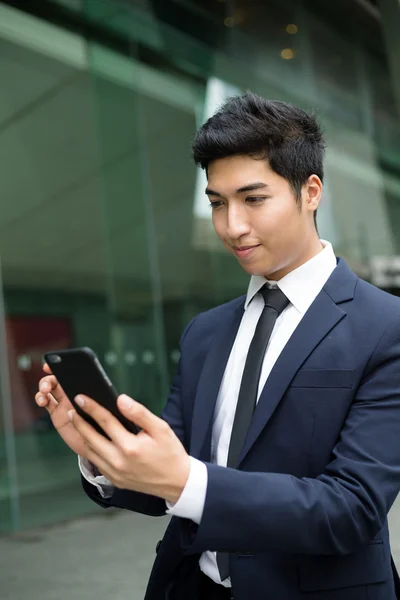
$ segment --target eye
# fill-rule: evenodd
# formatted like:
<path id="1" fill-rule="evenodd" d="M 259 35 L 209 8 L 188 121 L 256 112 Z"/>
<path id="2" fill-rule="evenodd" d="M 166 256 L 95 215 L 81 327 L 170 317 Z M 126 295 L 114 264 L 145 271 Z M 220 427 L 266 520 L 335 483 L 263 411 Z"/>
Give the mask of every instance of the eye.
<path id="1" fill-rule="evenodd" d="M 212 201 L 210 202 L 210 206 L 213 210 L 214 209 L 218 208 L 223 205 L 223 202 L 221 201 Z"/>
<path id="2" fill-rule="evenodd" d="M 266 201 L 266 197 L 247 197 L 246 200 L 246 202 L 253 204 L 255 204 L 263 202 L 265 199 Z"/>

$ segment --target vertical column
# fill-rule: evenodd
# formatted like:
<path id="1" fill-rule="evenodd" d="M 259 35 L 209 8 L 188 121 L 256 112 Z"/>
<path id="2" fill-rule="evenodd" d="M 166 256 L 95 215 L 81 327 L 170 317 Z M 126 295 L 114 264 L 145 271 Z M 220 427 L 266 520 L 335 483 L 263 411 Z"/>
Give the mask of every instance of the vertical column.
<path id="1" fill-rule="evenodd" d="M 106 368 L 120 392 L 128 393 L 157 413 L 162 409 L 169 385 L 164 334 L 163 311 L 157 243 L 155 237 L 152 183 L 149 176 L 148 147 L 150 137 L 143 114 L 143 94 L 141 88 L 140 62 L 135 58 L 135 43 L 132 39 L 130 56 L 118 53 L 89 41 L 87 47 L 97 138 L 101 167 L 98 174 L 99 193 L 102 200 L 104 231 L 107 247 L 107 294 L 109 337 L 109 349 L 104 358 Z M 121 10 L 118 17 L 130 22 L 130 12 Z M 92 3 L 85 1 L 86 11 L 91 10 Z"/>
<path id="2" fill-rule="evenodd" d="M 380 5 L 382 17 L 382 27 L 385 40 L 389 63 L 392 75 L 392 83 L 396 98 L 398 112 L 400 117 L 400 0 L 380 0 Z"/>
<path id="3" fill-rule="evenodd" d="M 15 441 L 12 414 L 11 393 L 10 388 L 8 356 L 6 338 L 6 321 L 4 305 L 2 275 L 0 261 L 0 457 L 3 450 L 2 446 L 4 437 L 4 445 L 5 461 L 7 472 L 7 477 L 2 480 L 7 482 L 6 485 L 8 489 L 2 490 L 0 485 L 0 499 L 2 494 L 9 497 L 10 503 L 9 507 L 10 511 L 10 527 L 13 531 L 17 531 L 20 526 L 20 510 L 17 465 Z M 9 529 L 6 525 L 8 520 L 7 516 L 2 515 L 2 519 L 0 519 L 0 530 L 4 528 Z"/>

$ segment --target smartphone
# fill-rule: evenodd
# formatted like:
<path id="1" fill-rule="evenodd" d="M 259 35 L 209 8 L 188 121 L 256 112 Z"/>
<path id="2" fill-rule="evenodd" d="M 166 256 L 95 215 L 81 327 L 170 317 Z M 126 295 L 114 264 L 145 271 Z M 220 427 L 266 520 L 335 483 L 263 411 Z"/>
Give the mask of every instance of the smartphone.
<path id="1" fill-rule="evenodd" d="M 89 423 L 100 433 L 109 438 L 100 426 L 76 404 L 75 397 L 79 394 L 87 395 L 111 412 L 121 423 L 126 429 L 135 434 L 141 431 L 136 425 L 124 417 L 118 409 L 117 402 L 118 393 L 106 373 L 95 353 L 89 347 L 83 347 L 47 352 L 44 357 L 46 362 L 57 379 L 79 415 Z"/>

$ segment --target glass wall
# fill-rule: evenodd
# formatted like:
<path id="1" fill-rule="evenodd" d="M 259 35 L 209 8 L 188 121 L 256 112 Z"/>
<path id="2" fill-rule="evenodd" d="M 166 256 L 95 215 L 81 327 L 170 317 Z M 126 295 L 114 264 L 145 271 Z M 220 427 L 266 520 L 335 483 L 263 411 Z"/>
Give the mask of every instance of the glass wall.
<path id="1" fill-rule="evenodd" d="M 0 346 L 1 390 L 0 437 L 0 531 L 23 529 L 98 509 L 81 492 L 76 460 L 57 436 L 46 413 L 33 403 L 45 350 L 82 345 L 93 347 L 117 386 L 159 414 L 179 358 L 179 336 L 193 315 L 246 292 L 247 277 L 219 244 L 212 230 L 203 174 L 192 165 L 189 146 L 197 128 L 227 96 L 249 89 L 270 98 L 289 101 L 319 113 L 328 141 L 326 192 L 319 215 L 319 231 L 361 276 L 369 277 L 372 257 L 395 254 L 400 244 L 397 225 L 400 202 L 400 126 L 379 23 L 367 25 L 378 30 L 372 46 L 359 29 L 344 31 L 316 1 L 293 2 L 149 0 L 130 2 L 111 0 L 55 0 L 44 8 L 0 4 L 0 163 L 2 167 L 2 196 L 0 204 L 0 251 L 1 261 Z"/>

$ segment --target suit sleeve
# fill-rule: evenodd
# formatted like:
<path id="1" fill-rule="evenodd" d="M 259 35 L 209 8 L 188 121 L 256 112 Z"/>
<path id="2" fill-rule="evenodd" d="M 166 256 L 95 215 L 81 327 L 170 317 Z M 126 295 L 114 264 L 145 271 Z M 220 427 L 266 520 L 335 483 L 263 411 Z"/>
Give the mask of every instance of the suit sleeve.
<path id="1" fill-rule="evenodd" d="M 198 553 L 207 550 L 235 552 L 240 551 L 266 552 L 271 550 L 295 553 L 327 555 L 345 555 L 371 541 L 382 528 L 388 513 L 400 489 L 400 338 L 398 324 L 392 324 L 383 335 L 368 364 L 332 455 L 332 460 L 318 478 L 297 478 L 287 474 L 244 472 L 207 463 L 208 485 L 203 515 L 199 526 L 186 520 L 181 522 L 183 544 L 189 553 Z"/>
<path id="2" fill-rule="evenodd" d="M 112 488 L 112 494 L 107 497 L 102 496 L 95 485 L 94 485 L 82 476 L 81 481 L 84 490 L 91 500 L 104 508 L 114 507 L 121 508 L 152 516 L 161 516 L 166 514 L 166 504 L 164 499 L 146 494 L 117 488 Z M 181 379 L 180 364 L 179 362 L 177 373 L 173 381 L 168 399 L 164 410 L 161 417 L 166 420 L 186 449 L 188 449 L 188 445 L 185 432 L 181 402 Z M 193 319 L 186 328 L 181 337 L 180 345 L 181 353 L 183 350 L 183 344 L 187 334 L 195 319 Z"/>

